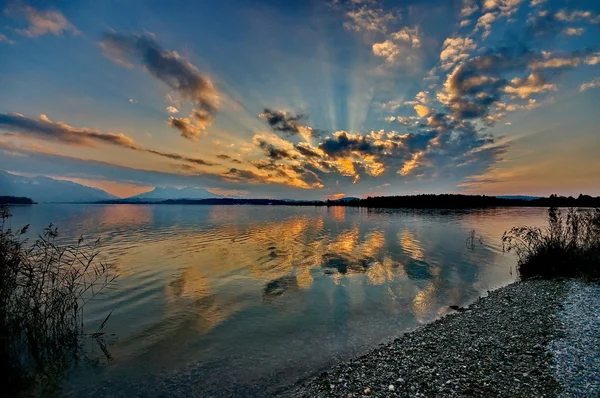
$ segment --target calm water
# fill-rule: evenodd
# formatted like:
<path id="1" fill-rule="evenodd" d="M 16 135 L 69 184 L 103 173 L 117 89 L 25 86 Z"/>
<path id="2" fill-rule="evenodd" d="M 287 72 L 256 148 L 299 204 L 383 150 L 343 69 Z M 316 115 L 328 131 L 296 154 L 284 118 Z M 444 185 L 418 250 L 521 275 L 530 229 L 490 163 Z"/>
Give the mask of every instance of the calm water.
<path id="1" fill-rule="evenodd" d="M 526 208 L 448 212 L 331 208 L 250 206 L 40 205 L 13 208 L 13 227 L 30 222 L 35 232 L 52 221 L 68 240 L 80 235 L 101 239 L 103 257 L 116 265 L 120 276 L 117 283 L 85 311 L 88 324 L 92 330 L 114 309 L 107 330 L 117 336 L 109 340 L 110 361 L 97 349 L 90 355 L 100 361 L 84 364 L 70 374 L 62 392 L 66 395 L 156 396 L 161 395 L 270 395 L 279 388 L 342 360 L 361 353 L 445 313 L 449 304 L 463 305 L 490 289 L 513 281 L 515 257 L 501 252 L 500 238 L 504 230 L 516 225 L 542 225 L 546 209 Z M 471 230 L 476 230 L 476 245 L 467 247 L 466 240 Z"/>

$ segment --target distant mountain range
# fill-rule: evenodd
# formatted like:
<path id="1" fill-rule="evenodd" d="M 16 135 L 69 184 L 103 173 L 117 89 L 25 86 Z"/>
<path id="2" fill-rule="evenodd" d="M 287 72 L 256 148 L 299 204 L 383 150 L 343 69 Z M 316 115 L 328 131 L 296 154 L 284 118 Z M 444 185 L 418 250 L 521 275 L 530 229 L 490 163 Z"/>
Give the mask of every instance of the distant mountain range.
<path id="1" fill-rule="evenodd" d="M 225 196 L 214 194 L 206 190 L 201 188 L 187 187 L 179 189 L 175 188 L 164 188 L 156 187 L 151 191 L 147 192 L 127 198 L 127 200 L 136 201 L 144 201 L 148 202 L 155 201 L 162 201 L 172 199 L 199 199 L 222 198 Z"/>
<path id="2" fill-rule="evenodd" d="M 150 203 L 168 200 L 194 200 L 224 198 L 224 196 L 211 193 L 205 189 L 201 188 L 188 187 L 179 189 L 175 188 L 163 188 L 157 187 L 150 191 L 127 198 L 119 198 L 100 189 L 85 186 L 77 183 L 40 176 L 30 177 L 21 176 L 0 170 L 0 196 L 27 197 L 39 203 L 72 203 L 109 201 L 140 202 Z"/>
<path id="3" fill-rule="evenodd" d="M 13 174 L 4 171 L 0 171 L 0 195 L 22 197 L 27 197 L 39 203 L 47 202 L 86 202 L 118 199 L 117 197 L 106 192 L 100 189 L 88 187 L 73 182 L 53 179 L 52 178 L 39 176 L 33 177 L 26 177 Z"/>
<path id="4" fill-rule="evenodd" d="M 496 196 L 497 198 L 506 199 L 512 199 L 528 201 L 529 201 L 541 198 L 537 196 L 532 196 L 512 195 L 505 195 L 503 196 Z"/>

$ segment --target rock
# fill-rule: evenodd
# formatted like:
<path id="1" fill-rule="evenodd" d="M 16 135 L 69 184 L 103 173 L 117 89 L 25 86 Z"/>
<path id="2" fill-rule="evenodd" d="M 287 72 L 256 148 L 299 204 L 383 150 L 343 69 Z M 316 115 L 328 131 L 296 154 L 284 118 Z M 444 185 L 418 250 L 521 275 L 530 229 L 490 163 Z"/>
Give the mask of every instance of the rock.
<path id="1" fill-rule="evenodd" d="M 363 392 L 364 392 L 365 395 L 369 395 L 371 394 L 371 390 L 368 386 L 367 388 L 365 388 Z"/>

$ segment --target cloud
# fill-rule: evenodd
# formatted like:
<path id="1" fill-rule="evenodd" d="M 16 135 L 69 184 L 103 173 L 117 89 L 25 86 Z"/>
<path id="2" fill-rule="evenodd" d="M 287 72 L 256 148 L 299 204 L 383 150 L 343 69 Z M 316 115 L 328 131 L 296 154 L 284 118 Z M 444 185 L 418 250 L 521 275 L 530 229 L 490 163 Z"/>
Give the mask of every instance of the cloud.
<path id="1" fill-rule="evenodd" d="M 574 22 L 582 20 L 586 20 L 595 23 L 597 23 L 593 13 L 589 11 L 577 10 L 570 11 L 563 9 L 556 13 L 555 16 L 557 20 L 569 22 Z"/>
<path id="2" fill-rule="evenodd" d="M 460 13 L 462 17 L 468 17 L 472 15 L 479 10 L 479 7 L 476 0 L 463 0 L 463 5 Z"/>
<path id="3" fill-rule="evenodd" d="M 482 9 L 485 13 L 480 16 L 475 27 L 474 32 L 480 29 L 483 29 L 482 39 L 486 39 L 491 33 L 492 24 L 497 20 L 504 17 L 507 18 L 513 15 L 518 9 L 523 0 L 484 0 L 483 3 Z"/>
<path id="4" fill-rule="evenodd" d="M 305 143 L 300 143 L 295 145 L 295 149 L 303 156 L 307 158 L 322 158 L 323 154 L 319 151 L 311 147 L 309 144 Z"/>
<path id="5" fill-rule="evenodd" d="M 175 160 L 180 160 L 198 165 L 213 166 L 217 164 L 211 162 L 178 154 L 150 149 L 145 148 L 139 145 L 132 139 L 124 134 L 106 133 L 95 129 L 75 127 L 69 125 L 65 123 L 52 121 L 45 115 L 40 115 L 39 119 L 32 119 L 20 114 L 14 113 L 4 114 L 0 113 L 0 127 L 10 132 L 17 132 L 22 136 L 50 141 L 68 145 L 95 147 L 100 144 L 116 146 L 140 152 L 143 152 Z"/>
<path id="6" fill-rule="evenodd" d="M 295 157 L 291 153 L 283 149 L 275 147 L 275 146 L 261 139 L 256 139 L 256 145 L 261 148 L 267 157 L 272 160 L 287 159 L 292 159 Z"/>
<path id="7" fill-rule="evenodd" d="M 365 31 L 386 32 L 388 29 L 388 25 L 396 21 L 398 17 L 393 13 L 386 13 L 380 8 L 371 8 L 364 4 L 362 7 L 346 12 L 346 16 L 349 20 L 344 25 L 345 29 L 356 31 Z"/>
<path id="8" fill-rule="evenodd" d="M 51 121 L 47 116 L 43 114 L 36 120 L 17 113 L 0 114 L 0 127 L 18 132 L 23 135 L 58 142 L 74 145 L 87 146 L 92 147 L 99 143 L 119 146 L 131 149 L 138 149 L 133 140 L 123 134 L 104 133 L 94 129 L 73 127 L 65 123 Z"/>
<path id="9" fill-rule="evenodd" d="M 387 37 L 383 42 L 377 42 L 372 45 L 372 50 L 374 55 L 384 58 L 387 65 L 390 66 L 402 64 L 410 64 L 415 58 L 413 49 L 417 49 L 421 47 L 421 41 L 419 29 L 418 27 L 409 28 L 405 26 L 398 31 L 390 34 Z"/>
<path id="10" fill-rule="evenodd" d="M 437 100 L 446 107 L 455 119 L 474 119 L 481 118 L 485 123 L 493 121 L 499 116 L 491 113 L 494 107 L 498 106 L 505 95 L 509 95 L 513 99 L 526 99 L 533 95 L 555 90 L 559 87 L 549 79 L 561 76 L 551 71 L 541 73 L 546 69 L 568 69 L 573 68 L 581 64 L 590 50 L 556 53 L 545 52 L 537 53 L 520 44 L 510 47 L 505 46 L 495 49 L 487 49 L 484 54 L 468 59 L 456 67 L 448 74 L 442 90 L 437 93 Z"/>
<path id="11" fill-rule="evenodd" d="M 534 61 L 530 64 L 530 68 L 534 69 L 559 68 L 575 68 L 580 64 L 582 60 L 580 56 L 573 54 L 566 57 L 554 57 L 550 54 L 544 54 L 544 59 Z"/>
<path id="12" fill-rule="evenodd" d="M 510 84 L 504 88 L 504 92 L 515 95 L 521 98 L 529 98 L 533 94 L 541 93 L 557 89 L 556 85 L 547 83 L 546 80 L 542 74 L 538 72 L 533 72 L 526 78 L 515 78 L 511 80 Z"/>
<path id="13" fill-rule="evenodd" d="M 172 127 L 180 131 L 182 137 L 192 140 L 196 140 L 201 134 L 206 134 L 206 130 L 199 126 L 193 121 L 186 117 L 180 118 L 175 117 L 171 116 L 169 119 L 168 124 Z"/>
<path id="14" fill-rule="evenodd" d="M 168 106 L 167 108 L 166 106 L 166 111 L 171 114 L 175 114 L 179 112 L 179 110 L 173 106 Z"/>
<path id="15" fill-rule="evenodd" d="M 584 32 L 584 28 L 576 28 L 570 27 L 563 30 L 564 34 L 568 35 L 569 36 L 581 36 Z"/>
<path id="16" fill-rule="evenodd" d="M 147 35 L 125 35 L 114 32 L 106 32 L 100 43 L 106 55 L 120 64 L 132 67 L 136 63 L 141 65 L 153 76 L 164 83 L 186 100 L 192 102 L 194 109 L 188 120 L 170 118 L 169 124 L 180 131 L 183 137 L 190 139 L 196 139 L 212 122 L 220 104 L 221 95 L 210 78 L 201 74 L 197 68 L 176 52 L 163 49 L 155 40 L 153 36 Z"/>
<path id="17" fill-rule="evenodd" d="M 600 64 L 600 53 L 596 53 L 586 57 L 584 61 L 587 65 L 593 66 L 599 64 Z"/>
<path id="18" fill-rule="evenodd" d="M 370 43 L 373 54 L 384 59 L 385 65 L 389 67 L 401 65 L 407 65 L 412 63 L 418 58 L 415 49 L 421 48 L 422 36 L 419 26 L 398 26 L 401 19 L 400 13 L 395 11 L 386 12 L 381 8 L 370 2 L 351 1 L 342 4 L 338 3 L 341 8 L 345 8 L 345 16 L 347 20 L 344 24 L 345 29 L 357 32 L 362 32 L 366 40 Z"/>
<path id="19" fill-rule="evenodd" d="M 471 52 L 476 49 L 476 43 L 470 38 L 455 37 L 451 38 L 447 38 L 444 42 L 442 51 L 440 54 L 440 59 L 443 69 L 449 69 L 458 63 L 468 58 Z"/>
<path id="20" fill-rule="evenodd" d="M 401 48 L 396 44 L 390 40 L 385 40 L 384 42 L 378 43 L 373 44 L 372 48 L 374 55 L 385 58 L 385 63 L 392 65 L 396 62 L 396 60 L 402 53 Z"/>
<path id="21" fill-rule="evenodd" d="M 179 160 L 199 165 L 208 166 L 215 166 L 219 164 L 216 163 L 197 158 L 190 157 L 174 153 L 155 150 L 149 149 L 142 149 L 142 151 L 153 154 L 159 156 L 174 160 Z"/>
<path id="22" fill-rule="evenodd" d="M 414 108 L 418 115 L 422 118 L 428 116 L 433 113 L 433 110 L 424 105 L 418 104 L 419 105 L 415 105 Z"/>
<path id="23" fill-rule="evenodd" d="M 217 158 L 224 160 L 227 160 L 233 162 L 233 163 L 242 164 L 242 161 L 239 160 L 231 157 L 231 156 L 224 154 L 219 154 L 218 156 L 217 154 Z"/>
<path id="24" fill-rule="evenodd" d="M 0 34 L 0 43 L 4 42 L 10 44 L 10 45 L 14 45 L 16 43 L 12 40 L 11 40 L 4 35 L 5 34 Z"/>
<path id="25" fill-rule="evenodd" d="M 580 85 L 580 91 L 583 92 L 593 88 L 597 88 L 600 87 L 600 77 L 591 81 L 584 83 Z"/>
<path id="26" fill-rule="evenodd" d="M 30 6 L 22 7 L 7 7 L 4 12 L 9 15 L 16 17 L 22 17 L 27 21 L 28 25 L 25 29 L 15 29 L 18 34 L 32 38 L 48 34 L 60 36 L 64 33 L 69 32 L 76 35 L 80 33 L 76 27 L 68 21 L 66 17 L 59 11 L 55 9 L 39 10 Z"/>
<path id="27" fill-rule="evenodd" d="M 321 135 L 322 131 L 305 125 L 303 121 L 307 119 L 304 114 L 289 114 L 285 111 L 281 110 L 275 110 L 265 107 L 263 113 L 259 114 L 259 117 L 265 119 L 273 131 L 285 133 L 290 136 L 299 135 L 306 137 L 317 137 Z"/>
<path id="28" fill-rule="evenodd" d="M 234 189 L 214 188 L 207 188 L 206 190 L 213 194 L 223 196 L 228 196 L 239 197 L 250 194 L 249 193 L 249 192 L 245 190 Z"/>
<path id="29" fill-rule="evenodd" d="M 293 135 L 300 133 L 300 122 L 306 117 L 302 114 L 294 115 L 288 115 L 285 111 L 277 110 L 273 110 L 269 108 L 264 108 L 264 112 L 258 115 L 265 119 L 269 125 L 274 131 L 283 132 Z"/>
<path id="30" fill-rule="evenodd" d="M 419 48 L 421 45 L 421 40 L 420 36 L 419 27 L 417 26 L 412 27 L 412 28 L 405 26 L 398 31 L 391 34 L 391 38 L 396 41 L 408 43 L 412 48 Z"/>

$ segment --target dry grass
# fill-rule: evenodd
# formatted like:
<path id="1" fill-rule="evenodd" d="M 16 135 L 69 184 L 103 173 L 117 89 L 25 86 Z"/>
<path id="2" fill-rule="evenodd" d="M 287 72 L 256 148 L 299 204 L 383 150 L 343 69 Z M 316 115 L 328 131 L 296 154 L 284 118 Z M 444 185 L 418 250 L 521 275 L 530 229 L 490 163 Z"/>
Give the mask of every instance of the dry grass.
<path id="1" fill-rule="evenodd" d="M 14 394 L 30 393 L 41 386 L 52 389 L 59 382 L 61 372 L 80 355 L 82 337 L 86 336 L 83 329 L 83 309 L 88 302 L 114 280 L 115 276 L 108 265 L 98 260 L 97 241 L 88 245 L 81 237 L 75 245 L 62 245 L 57 242 L 58 230 L 51 225 L 43 230 L 42 234 L 32 242 L 26 239 L 28 225 L 16 231 L 6 228 L 6 221 L 10 216 L 8 207 L 2 206 L 0 211 L 0 370 L 9 384 L 7 389 Z M 100 330 L 89 337 L 100 338 L 104 332 Z M 110 314 L 101 326 L 102 330 Z"/>
<path id="2" fill-rule="evenodd" d="M 518 270 L 521 278 L 578 278 L 600 279 L 600 209 L 579 209 L 571 208 L 566 211 L 566 215 L 558 209 L 553 207 L 548 210 L 548 225 L 544 227 L 517 227 L 505 232 L 502 238 L 504 250 L 516 252 L 518 259 Z"/>

